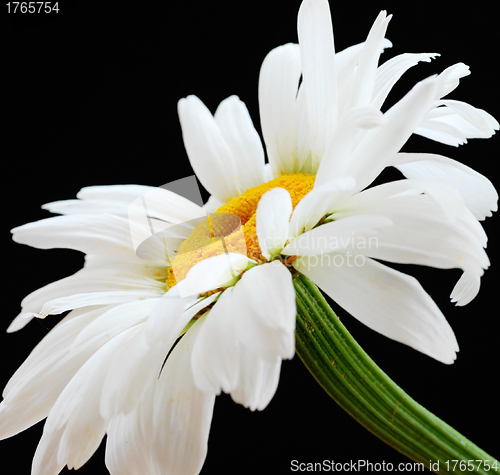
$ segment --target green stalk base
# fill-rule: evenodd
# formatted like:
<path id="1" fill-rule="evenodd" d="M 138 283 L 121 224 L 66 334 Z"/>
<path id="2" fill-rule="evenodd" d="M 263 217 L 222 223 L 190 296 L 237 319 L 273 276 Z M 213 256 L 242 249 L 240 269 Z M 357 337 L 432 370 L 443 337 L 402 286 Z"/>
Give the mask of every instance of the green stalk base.
<path id="1" fill-rule="evenodd" d="M 384 442 L 416 462 L 422 463 L 430 470 L 440 467 L 438 473 L 478 473 L 486 475 L 500 474 L 500 462 L 489 455 L 415 401 L 391 380 L 371 359 L 356 342 L 338 318 L 315 285 L 302 274 L 294 277 L 297 305 L 296 352 L 322 387 L 337 403 L 361 424 Z M 456 459 L 464 463 L 455 463 Z"/>

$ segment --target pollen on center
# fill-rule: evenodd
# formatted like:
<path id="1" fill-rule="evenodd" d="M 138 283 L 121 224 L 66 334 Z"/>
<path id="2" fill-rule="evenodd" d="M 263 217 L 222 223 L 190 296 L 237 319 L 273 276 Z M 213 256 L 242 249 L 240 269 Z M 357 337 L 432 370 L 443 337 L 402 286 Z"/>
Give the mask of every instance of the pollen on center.
<path id="1" fill-rule="evenodd" d="M 259 186 L 249 189 L 222 206 L 213 214 L 205 219 L 193 230 L 188 238 L 181 244 L 177 256 L 173 260 L 168 271 L 167 288 L 171 288 L 177 282 L 185 278 L 191 267 L 205 259 L 229 252 L 243 254 L 260 263 L 264 263 L 265 259 L 261 253 L 256 231 L 256 211 L 260 198 L 268 191 L 274 188 L 284 188 L 290 193 L 293 209 L 298 203 L 314 186 L 315 175 L 296 173 L 281 176 Z"/>

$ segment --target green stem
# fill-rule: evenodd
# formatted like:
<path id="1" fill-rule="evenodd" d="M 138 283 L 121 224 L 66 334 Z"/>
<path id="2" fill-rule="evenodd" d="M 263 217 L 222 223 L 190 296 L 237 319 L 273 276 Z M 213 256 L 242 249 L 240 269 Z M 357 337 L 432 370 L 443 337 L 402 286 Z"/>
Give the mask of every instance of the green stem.
<path id="1" fill-rule="evenodd" d="M 439 473 L 458 473 L 473 472 L 487 475 L 500 474 L 500 463 L 451 427 L 416 402 L 390 379 L 370 358 L 347 331 L 315 285 L 302 274 L 294 278 L 297 304 L 296 350 L 301 359 L 320 384 L 337 403 L 366 428 L 382 440 L 411 459 Z M 469 460 L 473 461 L 473 467 L 466 464 Z"/>

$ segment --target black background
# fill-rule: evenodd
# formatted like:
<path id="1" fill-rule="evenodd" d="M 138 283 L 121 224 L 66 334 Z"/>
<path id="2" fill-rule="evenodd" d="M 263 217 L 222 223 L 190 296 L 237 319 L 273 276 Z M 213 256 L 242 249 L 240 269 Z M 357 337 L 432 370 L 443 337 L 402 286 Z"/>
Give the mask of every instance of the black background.
<path id="1" fill-rule="evenodd" d="M 259 131 L 257 86 L 260 63 L 271 48 L 296 40 L 296 18 L 299 0 L 263 2 L 169 2 L 144 5 L 140 2 L 106 2 L 105 6 L 83 1 L 59 2 L 62 12 L 43 16 L 7 15 L 2 3 L 1 68 L 0 72 L 2 129 L 2 245 L 5 252 L 2 264 L 3 328 L 19 313 L 19 303 L 25 295 L 50 282 L 75 272 L 83 263 L 82 254 L 67 250 L 38 251 L 11 242 L 9 229 L 50 215 L 39 207 L 45 202 L 73 198 L 83 186 L 134 183 L 158 186 L 192 173 L 183 146 L 176 106 L 178 99 L 196 93 L 213 112 L 221 100 L 236 93 L 247 105 Z M 370 331 L 339 309 L 339 316 L 372 358 L 409 394 L 492 455 L 500 458 L 500 441 L 493 428 L 500 423 L 498 404 L 498 284 L 500 262 L 497 244 L 499 233 L 498 215 L 483 223 L 490 238 L 488 253 L 493 264 L 484 277 L 480 295 L 468 306 L 459 308 L 449 303 L 448 295 L 461 272 L 408 267 L 440 306 L 456 333 L 461 349 L 455 364 L 449 367 Z M 265 411 L 255 414 L 233 403 L 226 394 L 217 399 L 210 437 L 208 457 L 201 473 L 290 473 L 290 460 L 305 462 L 365 460 L 397 464 L 408 460 L 378 440 L 343 412 L 321 389 L 297 358 L 283 364 L 279 390 Z M 377 13 L 383 8 L 394 14 L 387 36 L 395 45 L 384 53 L 382 61 L 402 52 L 437 52 L 443 55 L 431 64 L 423 64 L 407 73 L 388 98 L 389 104 L 399 99 L 416 82 L 461 60 L 471 66 L 472 72 L 450 96 L 484 109 L 500 119 L 498 83 L 498 14 L 493 3 L 476 1 L 471 8 L 457 2 L 392 2 L 380 1 L 331 2 L 337 51 L 364 40 Z M 495 165 L 499 148 L 498 136 L 488 140 L 471 140 L 469 144 L 456 148 L 413 137 L 403 150 L 440 153 L 456 159 L 487 175 L 498 188 L 500 183 Z M 44 321 L 35 321 L 14 335 L 1 334 L 1 386 L 59 318 L 53 316 Z M 42 424 L 0 444 L 2 473 L 28 475 L 32 457 L 43 428 Z M 99 475 L 105 473 L 102 448 L 78 473 Z"/>

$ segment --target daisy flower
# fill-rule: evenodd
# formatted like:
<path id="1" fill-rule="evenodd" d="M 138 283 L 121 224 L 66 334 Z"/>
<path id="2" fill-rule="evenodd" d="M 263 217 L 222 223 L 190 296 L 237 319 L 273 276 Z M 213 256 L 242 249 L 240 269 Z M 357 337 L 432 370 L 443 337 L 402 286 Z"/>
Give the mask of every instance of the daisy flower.
<path id="1" fill-rule="evenodd" d="M 48 203 L 45 208 L 60 215 L 13 229 L 14 241 L 43 249 L 62 247 L 85 252 L 85 266 L 77 273 L 33 292 L 22 301 L 23 310 L 8 329 L 16 332 L 33 319 L 70 311 L 45 337 L 8 382 L 0 409 L 0 436 L 8 438 L 47 417 L 33 463 L 33 474 L 57 474 L 63 467 L 78 468 L 85 464 L 107 434 L 106 464 L 111 474 L 199 473 L 205 459 L 215 397 L 223 391 L 250 410 L 264 410 L 276 392 L 282 360 L 293 358 L 296 308 L 292 279 L 300 273 L 308 277 L 350 314 L 374 330 L 445 363 L 453 363 L 458 347 L 454 333 L 438 307 L 415 279 L 379 261 L 462 269 L 463 275 L 452 293 L 452 300 L 464 306 L 478 294 L 480 278 L 490 263 L 485 252 L 486 236 L 479 222 L 496 210 L 497 192 L 485 177 L 447 157 L 428 154 L 400 154 L 401 148 L 413 133 L 455 146 L 471 138 L 489 138 L 499 125 L 488 113 L 465 103 L 445 98 L 470 71 L 461 62 L 417 84 L 408 94 L 384 113 L 380 112 L 392 87 L 407 70 L 421 61 L 430 61 L 436 54 L 400 54 L 379 66 L 380 55 L 391 43 L 384 37 L 391 17 L 381 11 L 364 42 L 335 54 L 328 2 L 320 0 L 304 0 L 298 18 L 299 45 L 289 44 L 274 49 L 264 60 L 259 78 L 259 105 L 265 148 L 261 142 L 244 104 L 234 95 L 223 101 L 213 116 L 195 95 L 181 100 L 178 108 L 185 147 L 196 176 L 212 196 L 205 207 L 167 189 L 133 185 L 85 187 L 75 200 Z M 369 187 L 386 166 L 398 167 L 406 179 Z"/>

